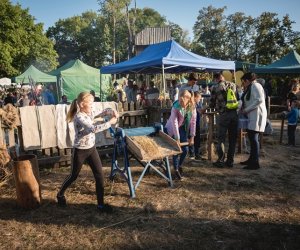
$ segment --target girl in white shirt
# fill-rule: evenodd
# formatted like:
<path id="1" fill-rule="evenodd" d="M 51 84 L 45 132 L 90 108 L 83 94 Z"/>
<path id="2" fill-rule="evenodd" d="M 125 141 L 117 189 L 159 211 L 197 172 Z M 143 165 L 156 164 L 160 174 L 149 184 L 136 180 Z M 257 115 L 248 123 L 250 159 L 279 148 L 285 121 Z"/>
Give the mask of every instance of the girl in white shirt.
<path id="1" fill-rule="evenodd" d="M 86 161 L 92 169 L 96 184 L 96 190 L 98 207 L 97 207 L 100 212 L 112 212 L 112 208 L 109 204 L 104 204 L 104 181 L 101 161 L 95 146 L 95 134 L 110 128 L 110 126 L 117 123 L 118 114 L 113 110 L 105 110 L 96 116 L 95 115 L 92 106 L 94 102 L 94 97 L 88 92 L 81 92 L 78 96 L 72 103 L 69 111 L 67 115 L 67 122 L 73 121 L 75 130 L 74 149 L 72 155 L 72 165 L 70 174 L 63 183 L 57 195 L 58 206 L 66 206 L 66 199 L 64 195 L 66 190 L 77 178 L 84 162 Z M 112 117 L 109 121 L 98 125 L 94 124 L 94 118 L 104 116 L 106 115 L 111 115 Z"/>

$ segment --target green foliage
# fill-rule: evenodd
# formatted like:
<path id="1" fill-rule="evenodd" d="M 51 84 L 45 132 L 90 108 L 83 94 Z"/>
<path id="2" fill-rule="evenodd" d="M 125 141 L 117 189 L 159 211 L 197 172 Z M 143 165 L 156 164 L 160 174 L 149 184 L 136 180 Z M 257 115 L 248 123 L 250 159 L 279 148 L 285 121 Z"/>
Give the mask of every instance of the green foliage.
<path id="1" fill-rule="evenodd" d="M 108 33 L 107 28 L 106 21 L 94 12 L 88 11 L 79 16 L 74 16 L 70 18 L 62 19 L 55 23 L 55 27 L 50 27 L 47 31 L 47 36 L 55 42 L 55 48 L 59 55 L 59 63 L 62 65 L 73 59 L 79 59 L 92 66 L 97 67 L 105 61 L 106 55 L 109 48 L 107 33 Z"/>
<path id="2" fill-rule="evenodd" d="M 256 33 L 254 37 L 254 43 L 249 54 L 254 59 L 257 53 L 259 56 L 259 63 L 264 64 L 268 64 L 280 58 L 286 54 L 291 50 L 295 48 L 295 40 L 299 32 L 292 31 L 291 22 L 288 15 L 284 16 L 282 22 L 278 17 L 277 13 L 263 12 L 256 20 L 255 25 L 256 29 Z"/>
<path id="3" fill-rule="evenodd" d="M 295 49 L 297 45 L 297 37 L 299 37 L 299 32 L 292 31 L 292 25 L 294 22 L 290 20 L 288 15 L 284 16 L 281 21 L 276 13 L 264 12 L 258 17 L 254 18 L 250 16 L 245 16 L 245 14 L 240 12 L 235 13 L 226 17 L 224 14 L 226 7 L 220 8 L 216 8 L 209 6 L 200 10 L 194 26 L 194 39 L 192 45 L 193 52 L 206 56 L 218 59 L 238 60 L 254 62 L 258 53 L 260 64 L 268 64 L 288 53 L 291 49 Z"/>
<path id="4" fill-rule="evenodd" d="M 43 28 L 42 24 L 34 24 L 34 18 L 28 13 L 28 9 L 23 10 L 20 5 L 12 5 L 9 0 L 0 0 L 0 27 L 1 25 L 0 34 L 0 66 L 1 64 L 0 73 L 0 77 L 5 76 L 11 77 L 19 74 L 32 64 L 43 71 L 49 71 L 55 68 L 57 64 L 56 60 L 57 56 L 52 43 L 43 33 Z"/>
<path id="5" fill-rule="evenodd" d="M 226 7 L 220 8 L 215 8 L 211 6 L 205 7 L 199 11 L 199 16 L 198 14 L 197 20 L 193 28 L 194 32 L 194 44 L 201 44 L 193 47 L 193 51 L 200 54 L 201 53 L 205 56 L 221 59 L 225 59 L 228 55 L 226 43 L 226 20 L 224 14 Z M 202 47 L 206 49 L 198 52 L 196 49 Z"/>

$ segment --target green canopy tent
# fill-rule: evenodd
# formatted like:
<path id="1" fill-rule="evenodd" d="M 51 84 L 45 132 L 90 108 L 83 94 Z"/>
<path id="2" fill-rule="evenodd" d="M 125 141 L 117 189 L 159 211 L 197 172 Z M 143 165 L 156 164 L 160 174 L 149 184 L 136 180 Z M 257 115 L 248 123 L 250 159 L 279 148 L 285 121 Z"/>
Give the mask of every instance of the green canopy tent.
<path id="1" fill-rule="evenodd" d="M 257 73 L 268 74 L 299 74 L 300 72 L 300 56 L 296 51 L 292 51 L 286 55 L 282 58 L 268 65 L 260 67 L 253 68 L 253 72 Z"/>
<path id="2" fill-rule="evenodd" d="M 36 82 L 37 83 L 56 83 L 56 79 L 57 80 L 55 76 L 47 74 L 39 70 L 35 67 L 32 64 L 25 72 L 20 75 L 15 77 L 14 80 L 17 83 L 32 83 L 32 81 Z"/>
<path id="3" fill-rule="evenodd" d="M 94 90 L 98 97 L 100 93 L 100 70 L 87 65 L 78 59 L 76 60 L 72 60 L 67 63 L 61 67 L 57 69 L 50 72 L 49 74 L 56 76 L 58 78 L 61 91 L 61 95 L 66 95 L 70 101 L 71 100 L 75 99 L 80 92 Z M 104 88 L 109 86 L 111 79 L 110 75 L 101 75 L 102 81 Z"/>

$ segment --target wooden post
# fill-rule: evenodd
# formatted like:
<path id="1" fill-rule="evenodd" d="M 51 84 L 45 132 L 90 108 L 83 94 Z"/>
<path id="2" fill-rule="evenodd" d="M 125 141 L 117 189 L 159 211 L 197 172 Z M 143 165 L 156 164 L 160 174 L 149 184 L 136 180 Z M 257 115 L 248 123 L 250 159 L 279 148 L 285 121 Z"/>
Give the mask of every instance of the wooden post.
<path id="1" fill-rule="evenodd" d="M 282 144 L 283 134 L 284 127 L 284 123 L 285 119 L 283 115 L 281 122 L 281 123 L 280 138 L 279 143 Z"/>
<path id="2" fill-rule="evenodd" d="M 13 173 L 16 185 L 17 200 L 19 205 L 24 208 L 29 209 L 37 208 L 41 203 L 41 193 L 39 179 L 39 172 L 38 163 L 36 155 L 24 155 L 19 157 L 14 160 Z"/>
<path id="3" fill-rule="evenodd" d="M 207 115 L 209 120 L 208 123 L 208 139 L 207 144 L 208 160 L 210 160 L 211 162 L 212 158 L 212 143 L 213 139 L 214 123 L 214 117 L 215 113 L 205 113 L 205 115 Z"/>
<path id="4" fill-rule="evenodd" d="M 242 149 L 243 139 L 244 134 L 243 136 L 243 129 L 239 129 L 238 136 L 238 153 L 242 153 Z"/>

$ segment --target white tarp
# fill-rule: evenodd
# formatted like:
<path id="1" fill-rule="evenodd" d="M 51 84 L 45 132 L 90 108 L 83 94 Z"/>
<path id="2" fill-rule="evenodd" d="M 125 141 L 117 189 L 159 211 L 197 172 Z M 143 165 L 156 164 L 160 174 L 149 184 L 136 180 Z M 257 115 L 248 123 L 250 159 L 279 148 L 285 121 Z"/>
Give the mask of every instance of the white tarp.
<path id="1" fill-rule="evenodd" d="M 0 81 L 0 85 L 5 86 L 11 85 L 11 79 L 7 78 L 1 78 Z"/>

